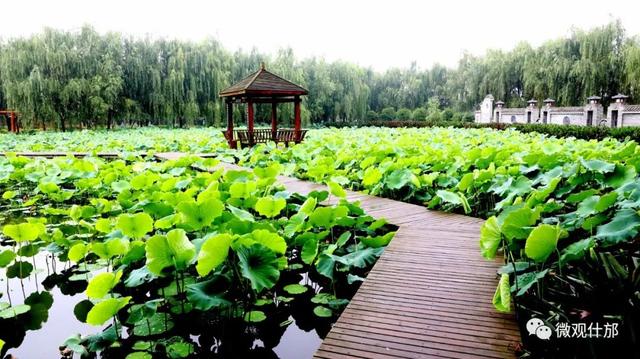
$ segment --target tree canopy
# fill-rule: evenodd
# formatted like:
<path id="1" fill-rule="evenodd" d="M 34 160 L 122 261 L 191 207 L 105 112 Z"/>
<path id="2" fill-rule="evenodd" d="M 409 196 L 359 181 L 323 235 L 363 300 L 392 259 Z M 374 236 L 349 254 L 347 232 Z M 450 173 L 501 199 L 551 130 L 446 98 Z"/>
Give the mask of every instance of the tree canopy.
<path id="1" fill-rule="evenodd" d="M 291 49 L 283 49 L 271 56 L 254 50 L 230 52 L 213 38 L 200 42 L 130 37 L 117 33 L 100 34 L 89 26 L 72 32 L 49 29 L 29 37 L 8 39 L 0 42 L 0 107 L 19 111 L 23 127 L 57 128 L 108 127 L 115 125 L 221 125 L 225 108 L 217 96 L 219 91 L 258 69 L 262 61 L 272 71 L 307 88 L 310 94 L 303 101 L 302 117 L 307 124 L 329 121 L 354 121 L 400 115 L 410 117 L 407 112 L 425 108 L 428 117 L 447 117 L 441 110 L 472 111 L 488 92 L 510 106 L 524 106 L 527 99 L 553 97 L 559 105 L 581 105 L 589 95 L 600 95 L 606 100 L 620 91 L 640 100 L 640 38 L 627 36 L 619 21 L 589 30 L 574 29 L 569 37 L 549 41 L 536 48 L 524 42 L 510 51 L 490 50 L 483 56 L 464 54 L 454 69 L 437 64 L 428 69 L 421 69 L 414 63 L 407 68 L 394 68 L 381 72 L 342 61 L 328 62 L 320 58 L 297 59 Z M 259 105 L 256 114 L 258 120 L 268 121 L 270 109 Z M 291 105 L 282 105 L 281 114 L 287 120 L 293 116 Z M 236 119 L 245 115 L 236 107 Z M 417 117 L 424 118 L 423 110 L 418 110 Z"/>

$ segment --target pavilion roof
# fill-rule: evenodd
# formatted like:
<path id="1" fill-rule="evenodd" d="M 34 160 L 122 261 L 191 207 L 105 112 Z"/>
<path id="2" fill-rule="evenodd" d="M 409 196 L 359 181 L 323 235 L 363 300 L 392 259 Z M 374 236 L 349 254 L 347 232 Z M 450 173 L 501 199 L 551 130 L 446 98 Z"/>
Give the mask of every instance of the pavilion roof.
<path id="1" fill-rule="evenodd" d="M 302 87 L 287 80 L 265 69 L 263 65 L 259 70 L 242 79 L 242 80 L 223 90 L 219 94 L 220 97 L 238 96 L 270 96 L 277 97 L 307 95 L 308 91 Z"/>

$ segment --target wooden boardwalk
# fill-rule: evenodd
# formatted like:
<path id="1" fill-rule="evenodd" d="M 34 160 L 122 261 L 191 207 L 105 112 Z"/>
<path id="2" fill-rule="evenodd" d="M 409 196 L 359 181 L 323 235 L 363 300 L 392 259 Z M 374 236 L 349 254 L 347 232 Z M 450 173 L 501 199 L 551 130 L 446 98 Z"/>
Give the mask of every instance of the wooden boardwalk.
<path id="1" fill-rule="evenodd" d="M 514 358 L 516 347 L 520 341 L 520 332 L 512 314 L 497 313 L 491 303 L 497 281 L 496 271 L 501 263 L 487 261 L 481 257 L 478 241 L 483 220 L 460 215 L 427 210 L 423 207 L 355 192 L 347 191 L 347 200 L 360 202 L 363 209 L 373 217 L 385 218 L 400 229 L 376 263 L 315 354 L 315 358 L 331 359 L 352 358 Z M 306 194 L 313 190 L 324 190 L 326 186 L 282 176 L 278 178 L 290 192 Z M 175 159 L 181 157 L 182 153 L 162 153 L 155 156 L 160 159 Z M 223 164 L 227 168 L 242 169 L 236 165 Z M 45 157 L 53 157 L 67 154 L 51 153 Z"/>
<path id="2" fill-rule="evenodd" d="M 424 207 L 347 190 L 347 200 L 360 202 L 363 209 L 373 217 L 384 218 L 400 228 L 315 354 L 316 358 L 515 358 L 515 348 L 520 341 L 520 332 L 512 314 L 497 313 L 491 302 L 497 283 L 496 272 L 501 263 L 486 261 L 480 254 L 479 243 L 480 227 L 484 221 L 476 218 L 428 210 Z M 291 192 L 306 194 L 314 190 L 325 190 L 326 186 L 281 175 L 278 180 Z M 176 159 L 182 154 L 167 153 L 155 155 L 163 159 Z M 222 164 L 229 169 L 243 169 L 234 165 Z"/>

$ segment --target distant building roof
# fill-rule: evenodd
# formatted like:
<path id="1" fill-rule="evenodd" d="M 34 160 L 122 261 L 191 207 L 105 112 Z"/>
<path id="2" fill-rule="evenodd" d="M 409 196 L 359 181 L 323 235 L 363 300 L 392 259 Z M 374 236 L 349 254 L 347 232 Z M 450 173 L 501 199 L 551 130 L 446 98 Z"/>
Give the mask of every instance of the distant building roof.
<path id="1" fill-rule="evenodd" d="M 231 86 L 221 91 L 219 96 L 224 97 L 228 96 L 247 95 L 282 96 L 292 96 L 305 95 L 309 92 L 300 86 L 284 79 L 266 70 L 263 64 L 260 69 Z"/>
<path id="2" fill-rule="evenodd" d="M 505 108 L 500 112 L 503 114 L 519 114 L 524 115 L 527 109 L 525 108 Z"/>
<path id="3" fill-rule="evenodd" d="M 579 106 L 581 107 L 573 106 L 575 107 L 559 107 L 551 108 L 551 112 L 557 114 L 565 114 L 578 113 L 583 114 L 584 112 L 584 107 Z"/>
<path id="4" fill-rule="evenodd" d="M 618 94 L 612 97 L 612 99 L 616 100 L 617 99 L 628 99 L 629 97 L 629 96 L 619 93 Z"/>
<path id="5" fill-rule="evenodd" d="M 532 99 L 526 102 L 529 104 L 536 104 L 539 102 L 537 101 L 538 100 Z"/>
<path id="6" fill-rule="evenodd" d="M 593 100 L 601 100 L 601 97 L 599 96 L 591 96 L 586 99 L 590 101 Z"/>
<path id="7" fill-rule="evenodd" d="M 489 94 L 488 93 L 485 97 L 486 100 L 487 98 L 493 100 L 494 100 L 494 99 L 493 95 Z"/>
<path id="8" fill-rule="evenodd" d="M 506 104 L 502 101 L 496 101 L 495 104 L 498 105 L 503 105 Z"/>
<path id="9" fill-rule="evenodd" d="M 555 100 L 550 98 L 545 99 L 543 102 L 546 103 L 555 103 Z"/>

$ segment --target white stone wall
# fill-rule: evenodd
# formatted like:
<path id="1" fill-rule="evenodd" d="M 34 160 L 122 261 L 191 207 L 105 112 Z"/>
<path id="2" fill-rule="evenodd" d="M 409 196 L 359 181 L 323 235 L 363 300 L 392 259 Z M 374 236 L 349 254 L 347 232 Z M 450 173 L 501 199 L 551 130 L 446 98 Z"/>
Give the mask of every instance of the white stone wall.
<path id="1" fill-rule="evenodd" d="M 476 117 L 476 122 L 481 123 L 489 123 L 492 121 L 493 113 L 493 103 L 494 101 L 492 97 L 488 96 L 483 100 L 483 101 L 480 106 L 479 117 L 477 114 Z"/>
<path id="2" fill-rule="evenodd" d="M 622 127 L 621 120 L 624 109 L 624 104 L 615 102 L 613 102 L 608 106 L 607 111 L 607 118 L 606 116 L 607 121 L 605 125 L 608 127 L 613 127 L 611 122 L 612 116 L 612 112 L 614 111 L 618 111 L 617 122 L 617 126 L 615 127 Z"/>
<path id="3" fill-rule="evenodd" d="M 582 114 L 574 113 L 556 113 L 550 112 L 548 124 L 564 125 L 564 117 L 568 117 L 571 125 L 586 125 L 586 116 Z M 542 118 L 540 122 L 542 124 Z"/>
<path id="4" fill-rule="evenodd" d="M 526 123 L 526 117 L 525 113 L 503 113 L 501 116 L 500 122 L 503 123 Z M 515 118 L 515 122 L 511 120 L 513 116 Z M 532 116 L 533 118 L 533 113 Z"/>
<path id="5" fill-rule="evenodd" d="M 528 112 L 531 111 L 531 116 L 530 123 L 536 123 L 536 122 L 540 117 L 540 110 L 537 108 L 532 108 L 534 109 L 527 108 L 524 115 L 523 123 L 528 123 L 527 120 Z"/>
<path id="6" fill-rule="evenodd" d="M 622 120 L 620 124 L 624 127 L 635 126 L 635 127 L 640 126 L 640 113 L 622 113 Z M 620 122 L 620 118 L 619 116 L 619 120 Z"/>

